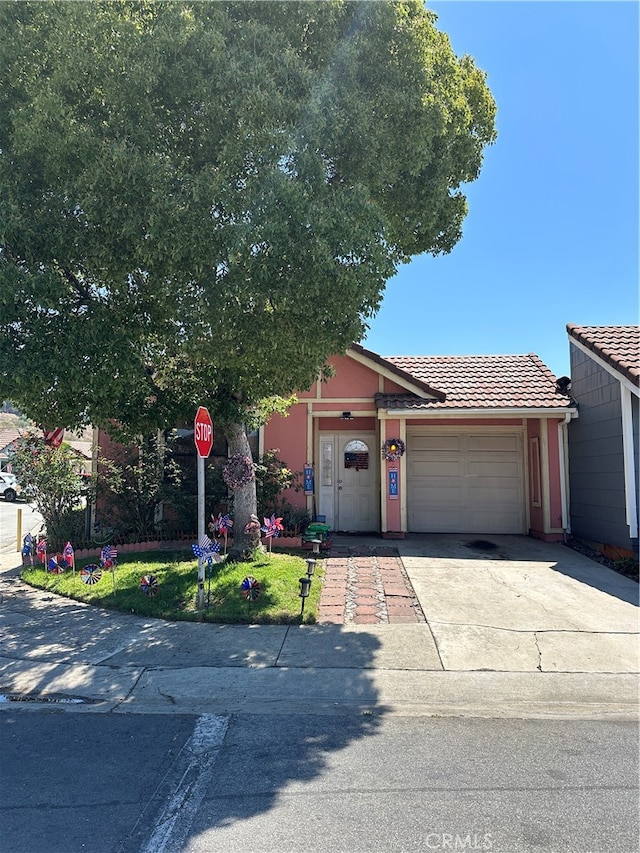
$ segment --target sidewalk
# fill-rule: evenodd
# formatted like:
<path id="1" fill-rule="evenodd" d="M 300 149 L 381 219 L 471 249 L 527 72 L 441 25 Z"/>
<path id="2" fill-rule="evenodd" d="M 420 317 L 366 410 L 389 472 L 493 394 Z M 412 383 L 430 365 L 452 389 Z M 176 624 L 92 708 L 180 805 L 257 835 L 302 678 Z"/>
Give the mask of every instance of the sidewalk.
<path id="1" fill-rule="evenodd" d="M 464 715 L 485 717 L 553 717 L 636 719 L 638 710 L 638 585 L 561 546 L 549 546 L 526 537 L 491 537 L 497 549 L 489 558 L 468 548 L 471 537 L 418 537 L 386 544 L 383 540 L 340 537 L 334 549 L 335 571 L 368 581 L 370 597 L 379 604 L 357 605 L 351 613 L 345 589 L 342 625 L 334 614 L 315 626 L 230 626 L 197 623 L 170 623 L 102 610 L 30 589 L 17 578 L 19 555 L 0 557 L 0 708 L 33 707 L 45 700 L 65 709 L 91 712 L 228 713 L 242 710 L 257 713 Z M 410 601 L 415 621 L 392 621 L 389 608 L 395 594 Z M 328 571 L 324 596 L 337 576 Z M 376 613 L 358 612 L 358 606 L 374 606 Z M 380 573 L 371 586 L 372 565 Z M 396 548 L 398 557 L 378 549 Z M 357 622 L 360 617 L 376 618 L 376 622 Z"/>

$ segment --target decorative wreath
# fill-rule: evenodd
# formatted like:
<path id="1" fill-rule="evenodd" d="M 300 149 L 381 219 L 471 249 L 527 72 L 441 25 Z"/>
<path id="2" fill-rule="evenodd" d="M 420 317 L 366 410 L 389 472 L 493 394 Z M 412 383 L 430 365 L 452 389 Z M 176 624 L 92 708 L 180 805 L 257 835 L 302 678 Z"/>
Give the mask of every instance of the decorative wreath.
<path id="1" fill-rule="evenodd" d="M 405 443 L 400 439 L 392 438 L 385 441 L 382 447 L 382 455 L 386 461 L 395 461 L 404 455 L 405 451 Z"/>
<path id="2" fill-rule="evenodd" d="M 252 459 L 248 456 L 239 453 L 231 456 L 224 465 L 222 471 L 224 480 L 228 487 L 234 491 L 247 484 L 255 478 L 255 471 Z"/>

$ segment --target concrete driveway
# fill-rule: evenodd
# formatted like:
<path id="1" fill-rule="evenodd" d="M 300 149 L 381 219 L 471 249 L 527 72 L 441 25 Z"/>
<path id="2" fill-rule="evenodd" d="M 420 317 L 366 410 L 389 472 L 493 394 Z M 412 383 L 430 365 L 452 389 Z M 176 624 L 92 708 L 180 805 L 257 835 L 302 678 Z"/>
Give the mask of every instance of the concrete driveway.
<path id="1" fill-rule="evenodd" d="M 639 649 L 638 584 L 560 544 L 547 543 L 523 536 L 487 535 L 418 535 L 396 543 L 406 570 L 425 615 L 445 670 L 516 672 L 585 672 L 614 673 L 639 672 Z"/>

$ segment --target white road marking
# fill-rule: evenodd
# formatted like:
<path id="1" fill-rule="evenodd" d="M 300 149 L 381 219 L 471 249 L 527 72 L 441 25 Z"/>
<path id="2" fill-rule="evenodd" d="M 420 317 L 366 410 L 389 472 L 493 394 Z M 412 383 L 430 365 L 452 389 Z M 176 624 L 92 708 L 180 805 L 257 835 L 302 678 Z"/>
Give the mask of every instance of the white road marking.
<path id="1" fill-rule="evenodd" d="M 206 714 L 199 718 L 184 751 L 188 757 L 188 763 L 175 792 L 169 800 L 158 820 L 156 828 L 140 853 L 159 853 L 181 850 L 213 776 L 215 760 L 224 739 L 229 723 L 229 717 Z"/>

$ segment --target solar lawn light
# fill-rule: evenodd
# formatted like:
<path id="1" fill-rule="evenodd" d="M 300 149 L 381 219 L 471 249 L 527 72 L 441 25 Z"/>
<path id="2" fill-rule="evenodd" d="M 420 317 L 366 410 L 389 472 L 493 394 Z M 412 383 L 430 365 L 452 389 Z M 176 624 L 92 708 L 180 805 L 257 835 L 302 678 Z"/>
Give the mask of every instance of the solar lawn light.
<path id="1" fill-rule="evenodd" d="M 307 576 L 299 578 L 300 587 L 300 591 L 299 595 L 302 599 L 301 610 L 301 616 L 304 611 L 305 602 L 310 593 L 311 577 Z"/>
<path id="2" fill-rule="evenodd" d="M 306 558 L 305 562 L 307 563 L 307 575 L 310 579 L 312 577 L 315 571 L 316 561 L 314 558 Z"/>
<path id="3" fill-rule="evenodd" d="M 313 541 L 312 539 L 313 553 L 316 555 L 320 554 L 319 553 L 322 540 L 318 539 L 314 539 Z"/>

